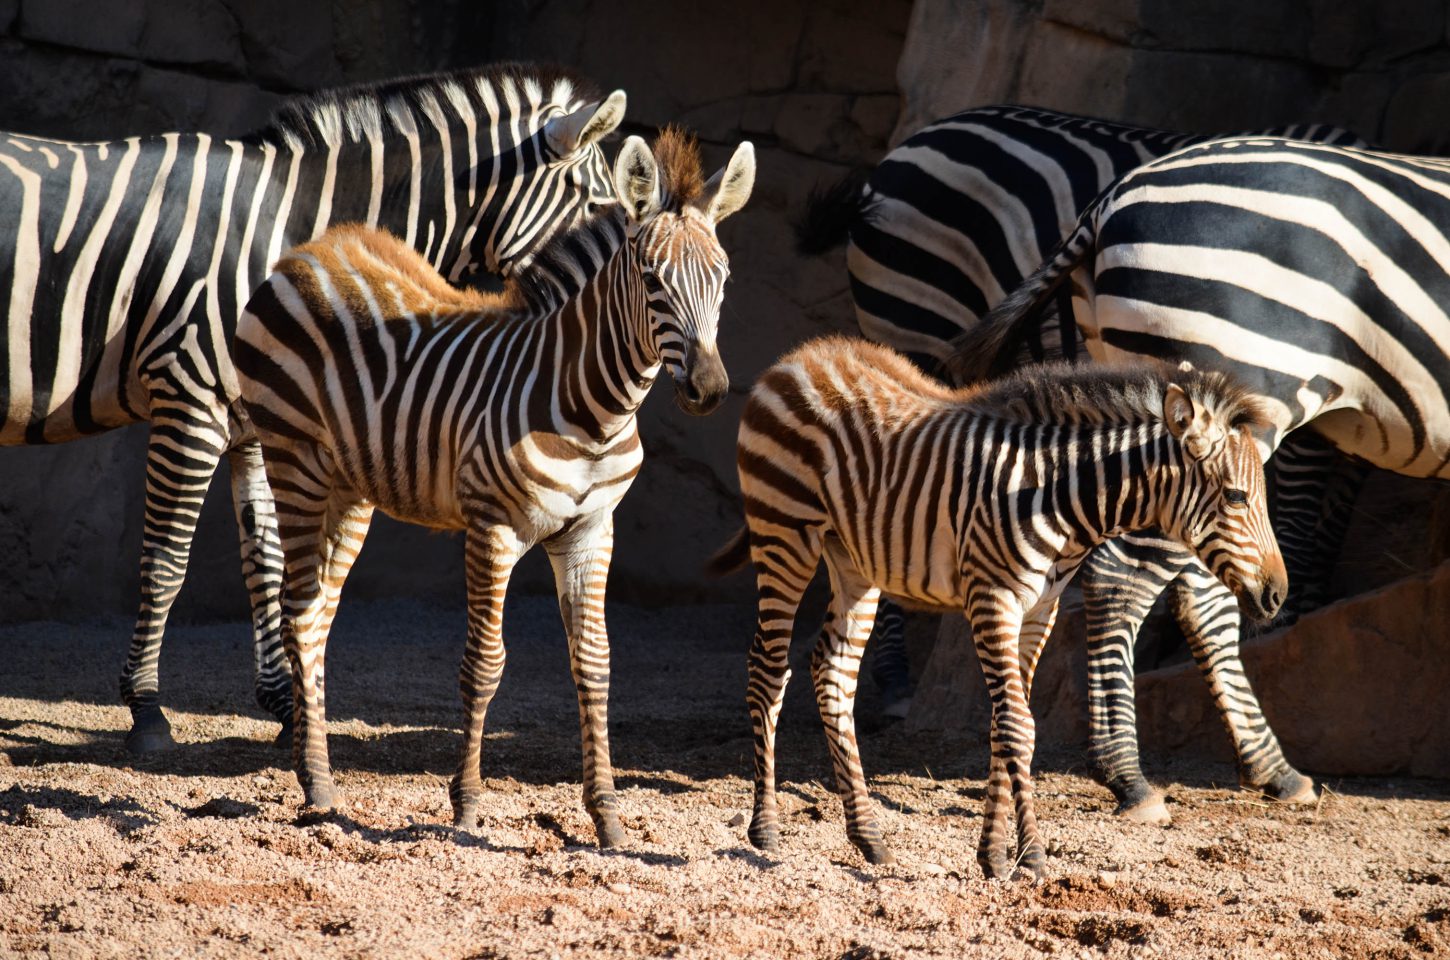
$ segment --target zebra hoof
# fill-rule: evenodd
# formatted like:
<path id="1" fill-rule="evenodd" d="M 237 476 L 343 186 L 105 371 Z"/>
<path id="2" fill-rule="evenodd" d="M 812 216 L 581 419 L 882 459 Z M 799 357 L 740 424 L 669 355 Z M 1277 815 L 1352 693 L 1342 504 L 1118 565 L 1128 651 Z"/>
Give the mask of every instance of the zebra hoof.
<path id="1" fill-rule="evenodd" d="M 1131 802 L 1122 802 L 1115 811 L 1115 815 L 1134 822 L 1153 825 L 1165 826 L 1171 823 L 1171 817 L 1162 794 L 1157 791 L 1153 791 L 1146 796 Z"/>
<path id="2" fill-rule="evenodd" d="M 279 732 L 274 739 L 272 745 L 276 748 L 289 750 L 293 747 L 294 735 L 294 727 L 291 722 L 283 723 Z"/>
<path id="3" fill-rule="evenodd" d="M 985 876 L 989 879 L 1005 880 L 1011 877 L 1016 869 L 1016 865 L 1005 857 L 989 856 L 979 856 L 978 861 L 983 870 Z"/>
<path id="4" fill-rule="evenodd" d="M 158 707 L 135 715 L 132 728 L 125 738 L 125 748 L 130 753 L 140 755 L 155 753 L 173 749 L 178 746 L 172 735 L 170 725 Z"/>
<path id="5" fill-rule="evenodd" d="M 863 843 L 859 842 L 856 844 L 869 864 L 880 866 L 895 864 L 896 858 L 890 848 L 883 842 L 878 841 L 874 843 Z"/>
<path id="6" fill-rule="evenodd" d="M 456 830 L 469 831 L 476 829 L 479 820 L 477 804 L 467 804 L 456 809 L 454 814 L 453 825 Z"/>
<path id="7" fill-rule="evenodd" d="M 1036 883 L 1046 878 L 1046 856 L 1044 848 L 1039 843 L 1035 843 L 1022 853 L 1015 868 L 1012 873 L 1012 880 Z"/>
<path id="8" fill-rule="evenodd" d="M 1261 789 L 1264 794 L 1283 803 L 1298 804 L 1312 804 L 1317 802 L 1318 796 L 1313 780 L 1292 770 L 1276 782 Z"/>
<path id="9" fill-rule="evenodd" d="M 602 821 L 595 826 L 599 845 L 601 849 L 608 849 L 622 847 L 627 843 L 628 837 L 618 819 Z"/>
<path id="10" fill-rule="evenodd" d="M 340 803 L 339 792 L 334 784 L 315 784 L 304 789 L 306 811 L 310 813 L 324 813 L 336 810 Z"/>
<path id="11" fill-rule="evenodd" d="M 912 704 L 912 695 L 909 693 L 885 702 L 881 710 L 881 717 L 886 720 L 904 720 L 909 714 Z"/>
<path id="12" fill-rule="evenodd" d="M 774 824 L 766 824 L 760 825 L 752 824 L 748 832 L 750 843 L 757 849 L 769 851 L 776 851 L 779 847 L 779 827 Z"/>

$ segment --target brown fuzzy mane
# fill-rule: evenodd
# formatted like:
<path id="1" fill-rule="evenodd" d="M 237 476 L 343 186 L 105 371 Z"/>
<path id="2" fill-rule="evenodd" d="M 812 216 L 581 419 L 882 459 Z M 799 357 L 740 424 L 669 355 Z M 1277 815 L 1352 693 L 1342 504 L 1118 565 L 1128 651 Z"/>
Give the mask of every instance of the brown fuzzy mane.
<path id="1" fill-rule="evenodd" d="M 1060 424 L 1126 422 L 1162 419 L 1164 394 L 1170 383 L 1179 386 L 1195 403 L 1211 411 L 1216 420 L 1230 428 L 1247 427 L 1254 431 L 1271 425 L 1269 414 L 1260 399 L 1228 374 L 1149 361 L 1127 364 L 1103 363 L 1088 364 L 1052 363 L 1025 367 L 1007 377 L 983 384 L 969 394 L 968 405 L 983 414 L 1019 422 Z"/>
<path id="2" fill-rule="evenodd" d="M 666 208 L 674 212 L 702 195 L 705 184 L 700 151 L 695 136 L 674 125 L 662 129 L 651 147 L 660 169 L 662 191 L 666 199 Z"/>

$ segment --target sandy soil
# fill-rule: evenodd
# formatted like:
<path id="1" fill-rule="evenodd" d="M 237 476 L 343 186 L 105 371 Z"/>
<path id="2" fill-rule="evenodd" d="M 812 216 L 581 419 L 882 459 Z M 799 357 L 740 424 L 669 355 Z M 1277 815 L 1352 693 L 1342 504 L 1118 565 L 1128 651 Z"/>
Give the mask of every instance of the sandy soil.
<path id="1" fill-rule="evenodd" d="M 750 741 L 742 690 L 752 611 L 743 605 L 653 611 L 611 606 L 615 654 L 612 736 L 625 824 L 636 838 L 631 849 L 601 854 L 580 803 L 576 710 L 553 601 L 527 597 L 510 606 L 510 663 L 492 714 L 484 765 L 491 796 L 478 831 L 460 836 L 449 827 L 446 788 L 457 744 L 456 670 L 463 613 L 411 603 L 343 604 L 329 660 L 333 758 L 347 810 L 330 820 L 298 820 L 299 788 L 250 699 L 248 633 L 241 623 L 172 629 L 162 677 L 181 749 L 133 764 L 120 747 L 128 714 L 114 703 L 127 623 L 37 624 L 0 630 L 5 662 L 0 682 L 0 816 L 0 955 L 32 957 L 185 956 L 534 956 L 1073 957 L 1450 957 L 1450 784 L 1411 780 L 1333 781 L 1317 808 L 1274 807 L 1235 790 L 1230 766 L 1149 756 L 1148 775 L 1167 785 L 1175 820 L 1169 829 L 1114 821 L 1107 793 L 1084 775 L 1080 756 L 1039 750 L 1038 811 L 1051 845 L 1050 879 L 1038 885 L 984 881 L 974 859 L 986 753 L 977 730 L 952 743 L 887 727 L 866 734 L 862 749 L 898 865 L 870 868 L 847 842 L 803 662 L 808 644 L 798 643 L 796 680 L 782 722 L 783 846 L 778 855 L 761 856 L 747 844 Z"/>

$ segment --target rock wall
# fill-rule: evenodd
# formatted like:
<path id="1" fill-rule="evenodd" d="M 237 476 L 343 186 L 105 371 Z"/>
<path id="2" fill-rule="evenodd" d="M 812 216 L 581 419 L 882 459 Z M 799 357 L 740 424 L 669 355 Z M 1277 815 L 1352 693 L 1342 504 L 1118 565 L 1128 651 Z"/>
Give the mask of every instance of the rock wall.
<path id="1" fill-rule="evenodd" d="M 1450 146 L 1450 134 L 1436 106 L 1450 85 L 1450 51 L 1445 0 L 1404 0 L 1392 4 L 1333 0 L 1271 0 L 1259 3 L 1221 0 L 918 0 L 897 74 L 904 101 L 893 143 L 938 117 L 985 103 L 1013 101 L 1165 128 L 1211 131 L 1242 129 L 1309 120 L 1341 124 L 1390 149 L 1435 154 Z"/>
<path id="2" fill-rule="evenodd" d="M 556 60 L 629 94 L 627 133 L 677 121 L 700 132 L 708 164 L 722 164 L 740 138 L 751 138 L 758 148 L 759 178 L 748 208 L 721 227 L 732 262 L 720 346 L 735 385 L 729 402 L 708 420 L 690 419 L 672 406 L 667 385 L 649 403 L 642 423 L 647 463 L 619 513 L 612 595 L 661 602 L 697 597 L 711 588 L 748 592 L 748 582 L 713 588 L 698 575 L 703 559 L 740 521 L 734 498 L 733 440 L 744 391 L 762 366 L 805 336 L 852 327 L 851 308 L 840 258 L 802 261 L 793 252 L 788 220 L 810 187 L 879 157 L 897 117 L 894 75 L 909 12 L 909 0 L 745 0 L 726 9 L 703 0 L 630 0 L 623 2 L 513 0 L 484 4 L 454 0 L 336 0 L 332 3 L 286 3 L 276 0 L 0 0 L 0 128 L 83 140 L 188 128 L 233 135 L 259 126 L 284 96 L 316 87 L 509 59 Z M 135 612 L 146 428 L 136 427 L 64 446 L 0 450 L 0 621 Z M 460 540 L 379 519 L 348 585 L 349 596 L 421 594 L 463 600 Z M 213 487 L 194 547 L 189 577 L 174 614 L 180 618 L 244 616 L 245 606 L 225 468 Z M 548 589 L 548 564 L 536 556 L 525 562 L 516 583 Z"/>
<path id="3" fill-rule="evenodd" d="M 1444 721 L 1450 666 L 1443 654 L 1445 624 L 1450 621 L 1450 568 L 1449 564 L 1324 608 L 1288 627 L 1245 642 L 1241 649 L 1245 670 L 1288 759 L 1304 771 L 1320 775 L 1389 775 L 1450 777 L 1450 728 Z M 1232 746 L 1196 665 L 1187 662 L 1140 674 L 1137 679 L 1138 729 L 1145 760 L 1175 751 L 1233 761 Z M 908 723 L 919 729 L 947 729 L 987 739 L 991 715 L 985 686 L 966 623 L 960 618 L 944 617 L 935 647 L 924 672 Z M 1087 741 L 1086 665 L 1080 611 L 1065 600 L 1062 616 L 1039 664 L 1031 700 L 1039 743 L 1085 745 Z"/>

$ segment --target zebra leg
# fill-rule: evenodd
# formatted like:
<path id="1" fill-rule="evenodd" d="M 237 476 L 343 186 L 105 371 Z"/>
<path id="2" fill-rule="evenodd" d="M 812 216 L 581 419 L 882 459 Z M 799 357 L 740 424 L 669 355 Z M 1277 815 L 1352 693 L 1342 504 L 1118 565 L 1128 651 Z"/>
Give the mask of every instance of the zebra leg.
<path id="1" fill-rule="evenodd" d="M 1053 600 L 1025 621 L 1019 640 L 1019 668 L 1022 675 L 1025 698 L 1030 705 L 1031 692 L 1035 670 L 1046 642 L 1052 631 L 1059 609 L 1059 600 Z"/>
<path id="2" fill-rule="evenodd" d="M 754 743 L 754 804 L 748 835 L 753 846 L 772 851 L 780 845 L 775 770 L 775 748 L 777 724 L 789 676 L 789 651 L 796 615 L 802 596 L 815 572 L 821 553 L 820 534 L 809 528 L 797 534 L 767 538 L 752 534 L 751 557 L 758 578 L 758 622 L 748 659 L 747 703 L 751 720 Z"/>
<path id="3" fill-rule="evenodd" d="M 1299 429 L 1287 435 L 1268 464 L 1274 482 L 1274 528 L 1289 573 L 1290 595 L 1279 620 L 1289 623 L 1324 604 L 1330 579 L 1348 528 L 1353 504 L 1371 468 L 1343 456 L 1329 441 L 1310 429 Z"/>
<path id="4" fill-rule="evenodd" d="M 881 694 L 882 703 L 881 714 L 887 718 L 904 719 L 909 712 L 913 694 L 910 678 L 910 669 L 904 634 L 904 612 L 900 605 L 888 598 L 882 597 L 878 606 L 873 634 L 869 644 L 872 648 L 871 665 L 871 678 Z"/>
<path id="5" fill-rule="evenodd" d="M 1181 558 L 1167 552 L 1168 542 L 1149 537 L 1119 537 L 1094 548 L 1079 570 L 1086 618 L 1090 728 L 1089 757 L 1096 771 L 1118 800 L 1117 814 L 1139 822 L 1166 824 L 1170 819 L 1162 794 L 1147 782 L 1140 767 L 1136 721 L 1134 648 L 1141 625 L 1159 595 L 1181 570 Z"/>
<path id="6" fill-rule="evenodd" d="M 610 652 L 604 609 L 607 578 L 613 546 L 613 517 L 605 517 L 604 522 L 590 528 L 570 531 L 569 537 L 546 544 L 553 565 L 561 612 L 568 638 L 571 668 L 578 694 L 583 768 L 583 801 L 593 821 L 601 848 L 619 847 L 628 840 L 619 819 L 610 755 L 607 725 Z"/>
<path id="7" fill-rule="evenodd" d="M 147 448 L 145 510 L 140 568 L 141 592 L 140 609 L 120 683 L 122 698 L 132 712 L 133 725 L 124 742 L 132 753 L 147 753 L 176 746 L 169 724 L 160 707 L 158 664 L 167 617 L 184 579 L 191 544 L 204 499 L 226 444 L 225 417 L 175 405 L 153 416 Z"/>
<path id="8" fill-rule="evenodd" d="M 1313 781 L 1293 768 L 1284 757 L 1281 747 L 1263 714 L 1244 671 L 1239 655 L 1240 612 L 1233 594 L 1196 561 L 1176 579 L 1171 596 L 1175 615 L 1183 626 L 1193 655 L 1210 689 L 1220 715 L 1233 742 L 1239 768 L 1241 785 L 1285 802 L 1312 802 L 1316 796 Z"/>
<path id="9" fill-rule="evenodd" d="M 450 784 L 450 797 L 456 827 L 469 830 L 476 826 L 482 794 L 481 755 L 486 714 L 499 685 L 506 660 L 502 628 L 504 601 L 511 573 L 524 548 L 511 528 L 499 525 L 478 524 L 469 526 L 466 542 L 466 574 L 468 598 L 467 641 L 460 672 L 460 690 L 466 714 L 463 749 L 458 767 Z"/>
<path id="10" fill-rule="evenodd" d="M 1044 875 L 1046 854 L 1036 822 L 1030 769 L 1035 746 L 1035 726 L 1028 702 L 1018 641 L 1025 626 L 1017 599 L 1008 592 L 973 584 L 968 588 L 966 610 L 992 706 L 991 755 L 984 812 L 984 825 L 978 848 L 978 861 L 988 878 L 1008 878 L 1019 869 L 1037 879 Z M 1011 840 L 1007 818 L 1015 802 L 1017 833 L 1015 846 Z M 1033 612 L 1033 618 L 1046 620 L 1053 612 L 1045 607 Z M 1040 631 L 1046 623 L 1037 623 L 1032 632 Z"/>
<path id="11" fill-rule="evenodd" d="M 842 551 L 827 550 L 832 592 L 830 612 L 812 656 L 812 673 L 817 703 L 831 754 L 837 791 L 843 800 L 848 837 L 871 864 L 889 864 L 895 860 L 884 840 L 866 785 L 854 724 L 854 707 L 860 662 L 874 624 L 879 592 L 862 578 Z"/>
<path id="12" fill-rule="evenodd" d="M 260 444 L 254 438 L 228 451 L 231 474 L 233 502 L 241 538 L 241 555 L 244 577 L 250 600 L 254 641 L 255 693 L 258 704 L 283 725 L 275 743 L 282 747 L 292 744 L 292 720 L 291 677 L 281 637 L 281 591 L 283 579 L 282 549 L 278 534 L 275 506 L 265 472 Z"/>

